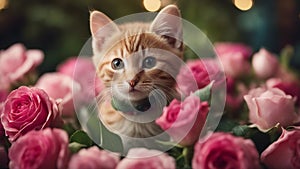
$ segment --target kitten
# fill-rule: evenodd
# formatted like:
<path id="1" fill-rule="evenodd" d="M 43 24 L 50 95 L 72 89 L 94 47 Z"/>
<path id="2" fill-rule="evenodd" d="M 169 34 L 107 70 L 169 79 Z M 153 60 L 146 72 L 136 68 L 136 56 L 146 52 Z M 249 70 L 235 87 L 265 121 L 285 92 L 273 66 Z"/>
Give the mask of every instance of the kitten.
<path id="1" fill-rule="evenodd" d="M 118 25 L 116 24 L 104 14 L 98 11 L 93 11 L 90 16 L 90 27 L 92 35 L 93 59 L 96 66 L 97 74 L 103 82 L 106 87 L 99 96 L 99 112 L 102 122 L 112 131 L 119 134 L 131 137 L 144 138 L 158 135 L 162 132 L 161 128 L 155 124 L 155 120 L 162 112 L 163 106 L 175 98 L 180 98 L 176 88 L 176 82 L 175 78 L 180 68 L 179 61 L 183 58 L 182 26 L 180 12 L 178 8 L 174 5 L 169 5 L 160 11 L 152 23 L 129 23 Z M 111 103 L 117 107 L 118 111 L 113 108 Z M 166 100 L 163 104 L 159 99 Z"/>

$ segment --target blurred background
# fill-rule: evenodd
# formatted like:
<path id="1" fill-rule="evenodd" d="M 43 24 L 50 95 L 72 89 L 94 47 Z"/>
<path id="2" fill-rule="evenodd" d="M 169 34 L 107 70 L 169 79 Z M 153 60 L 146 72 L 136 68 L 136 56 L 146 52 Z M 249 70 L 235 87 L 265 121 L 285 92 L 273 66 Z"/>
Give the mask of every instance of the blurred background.
<path id="1" fill-rule="evenodd" d="M 82 47 L 90 36 L 89 25 L 89 11 L 94 10 L 99 10 L 105 13 L 113 19 L 116 19 L 126 15 L 139 12 L 156 11 L 169 4 L 177 4 L 181 10 L 183 18 L 191 22 L 204 32 L 212 42 L 226 41 L 239 42 L 245 43 L 253 48 L 254 52 L 263 46 L 277 55 L 287 45 L 292 45 L 294 48 L 294 56 L 291 62 L 295 68 L 299 69 L 300 65 L 300 0 L 184 0 L 128 0 L 124 1 L 116 0 L 53 0 L 49 1 L 43 0 L 0 0 L 0 49 L 6 49 L 11 45 L 19 42 L 24 44 L 28 48 L 34 48 L 43 50 L 45 54 L 45 60 L 39 69 L 41 73 L 55 70 L 56 66 L 61 62 L 69 57 L 78 55 Z"/>

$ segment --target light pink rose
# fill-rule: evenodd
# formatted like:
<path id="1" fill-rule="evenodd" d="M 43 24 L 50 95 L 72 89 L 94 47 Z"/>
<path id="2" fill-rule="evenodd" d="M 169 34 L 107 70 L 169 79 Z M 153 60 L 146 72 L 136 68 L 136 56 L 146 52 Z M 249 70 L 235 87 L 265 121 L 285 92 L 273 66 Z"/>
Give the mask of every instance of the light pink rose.
<path id="1" fill-rule="evenodd" d="M 217 61 L 212 59 L 205 59 L 201 60 L 192 60 L 187 63 L 187 67 L 182 67 L 177 77 L 177 83 L 180 91 L 187 96 L 188 95 L 192 92 L 193 92 L 206 86 L 212 81 L 214 80 L 216 82 L 213 84 L 218 84 L 225 80 L 221 79 L 221 75 L 220 77 L 221 70 L 219 65 Z"/>
<path id="2" fill-rule="evenodd" d="M 217 54 L 222 56 L 223 55 L 228 54 L 232 53 L 230 54 L 240 53 L 245 59 L 249 59 L 252 53 L 252 49 L 248 46 L 244 44 L 240 43 L 224 42 L 217 42 L 219 43 L 215 43 L 214 46 L 217 53 Z"/>
<path id="3" fill-rule="evenodd" d="M 73 93 L 75 94 L 79 89 L 80 87 L 78 83 L 76 82 L 70 77 L 66 75 L 59 73 L 46 73 L 40 77 L 35 86 L 36 87 L 42 89 L 52 98 L 61 101 L 61 105 L 63 106 L 62 113 L 63 116 L 70 117 L 74 116 L 75 113 L 73 101 Z"/>
<path id="4" fill-rule="evenodd" d="M 250 67 L 249 58 L 252 52 L 251 48 L 243 44 L 237 43 L 215 43 L 215 49 L 223 66 L 226 75 L 236 78 L 244 75 L 248 73 L 250 69 Z"/>
<path id="5" fill-rule="evenodd" d="M 67 167 L 69 156 L 68 142 L 68 137 L 67 133 L 63 130 L 59 129 L 53 129 L 47 128 L 47 129 L 36 131 L 30 131 L 25 135 L 21 137 L 15 142 L 14 142 L 9 150 L 9 156 L 10 160 L 9 167 L 12 169 L 41 169 L 39 168 L 48 169 L 55 169 L 53 168 L 62 169 L 68 168 Z"/>
<path id="6" fill-rule="evenodd" d="M 270 53 L 270 52 L 263 48 L 253 55 L 252 66 L 256 75 L 260 78 L 264 79 L 269 78 L 273 76 L 277 73 L 279 65 L 279 63 L 275 55 Z"/>
<path id="7" fill-rule="evenodd" d="M 127 158 L 125 158 L 117 165 L 116 169 L 146 169 L 144 168 L 153 169 L 174 169 L 176 168 L 175 163 L 175 159 L 172 157 L 164 153 L 157 150 L 150 150 L 143 148 L 133 148 L 131 149 L 130 149 L 127 155 Z"/>
<path id="8" fill-rule="evenodd" d="M 96 169 L 115 169 L 119 161 L 119 157 L 116 155 L 112 153 L 108 152 L 104 150 L 101 150 L 97 147 L 96 146 L 86 149 L 82 149 L 77 153 L 72 156 L 70 161 L 69 164 L 69 168 L 72 169 L 81 169 L 85 168 Z"/>
<path id="9" fill-rule="evenodd" d="M 273 143 L 266 149 L 262 152 L 261 156 L 261 160 L 268 168 L 273 169 L 299 169 L 300 167 L 300 129 L 299 127 L 294 130 L 290 131 L 289 131 L 282 129 L 283 131 L 281 135 L 278 140 Z"/>
<path id="10" fill-rule="evenodd" d="M 277 88 L 272 88 L 268 89 L 262 88 L 251 89 L 248 95 L 243 96 L 248 106 L 249 110 L 249 116 L 250 122 L 256 125 L 260 130 L 264 131 L 269 129 L 273 127 L 278 123 L 285 127 L 293 124 L 299 121 L 299 115 L 295 111 L 295 99 L 291 96 L 286 94 L 281 90 Z"/>
<path id="11" fill-rule="evenodd" d="M 179 142 L 179 144 L 186 146 L 194 144 L 199 138 L 202 129 L 206 120 L 207 115 L 209 110 L 209 106 L 207 102 L 201 102 L 199 98 L 194 95 L 189 95 L 182 103 L 179 101 L 174 99 L 169 106 L 164 108 L 162 116 L 157 119 L 156 123 L 171 136 L 174 141 Z"/>
<path id="12" fill-rule="evenodd" d="M 8 136 L 10 141 L 15 141 L 19 136 L 23 135 L 32 130 L 42 129 L 48 127 L 53 127 L 61 125 L 62 121 L 61 122 L 60 111 L 56 102 L 49 97 L 46 92 L 40 89 L 34 87 L 30 88 L 28 87 L 22 86 L 17 89 L 11 92 L 7 98 L 4 104 L 3 111 L 1 117 L 2 123 L 5 130 L 6 135 Z"/>
<path id="13" fill-rule="evenodd" d="M 196 144 L 194 148 L 194 156 L 192 160 L 192 167 L 196 169 L 217 169 L 221 168 L 232 169 L 257 169 L 261 168 L 259 164 L 259 155 L 253 143 L 250 139 L 245 139 L 241 137 L 236 137 L 228 133 L 222 133 L 214 133 L 203 138 L 199 140 Z"/>
<path id="14" fill-rule="evenodd" d="M 283 91 L 287 94 L 292 96 L 296 98 L 297 100 L 297 104 L 300 105 L 300 82 L 296 81 L 284 81 L 278 78 L 272 78 L 268 80 L 267 79 L 266 86 L 270 88 L 278 88 Z"/>
<path id="15" fill-rule="evenodd" d="M 91 58 L 87 57 L 72 57 L 60 65 L 58 66 L 57 71 L 61 73 L 69 76 L 79 83 L 81 87 L 81 92 L 80 90 L 78 98 L 79 96 L 80 101 L 87 103 L 100 93 L 100 92 L 103 88 L 104 87 L 101 81 L 96 75 L 96 70 Z"/>
<path id="16" fill-rule="evenodd" d="M 39 50 L 27 50 L 26 52 L 26 48 L 21 44 L 16 44 L 11 46 L 11 47 L 4 51 L 0 52 L 0 77 L 4 79 L 10 83 L 13 83 L 20 79 L 24 77 L 24 75 L 35 69 L 43 60 L 44 56 L 43 52 Z"/>

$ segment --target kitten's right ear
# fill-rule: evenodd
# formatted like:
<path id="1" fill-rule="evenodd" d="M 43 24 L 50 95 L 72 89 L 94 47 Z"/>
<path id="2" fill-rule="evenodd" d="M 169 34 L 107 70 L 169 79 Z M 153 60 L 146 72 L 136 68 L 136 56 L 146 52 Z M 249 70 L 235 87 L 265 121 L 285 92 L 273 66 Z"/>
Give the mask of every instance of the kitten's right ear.
<path id="1" fill-rule="evenodd" d="M 118 27 L 111 19 L 101 12 L 97 11 L 93 11 L 90 15 L 90 28 L 93 38 L 93 39 L 97 41 L 97 47 L 99 51 L 101 47 L 104 43 L 105 43 L 106 39 L 110 37 L 114 34 L 120 31 Z"/>

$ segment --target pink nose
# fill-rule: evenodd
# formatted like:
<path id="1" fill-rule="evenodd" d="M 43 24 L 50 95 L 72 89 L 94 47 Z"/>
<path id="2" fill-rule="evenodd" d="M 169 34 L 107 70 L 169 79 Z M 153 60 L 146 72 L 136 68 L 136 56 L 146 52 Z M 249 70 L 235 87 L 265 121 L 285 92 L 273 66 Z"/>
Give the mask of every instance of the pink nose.
<path id="1" fill-rule="evenodd" d="M 137 82 L 135 80 L 131 80 L 128 82 L 129 84 L 132 88 L 136 86 Z"/>

